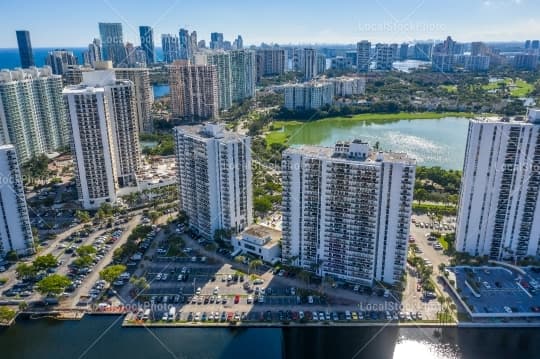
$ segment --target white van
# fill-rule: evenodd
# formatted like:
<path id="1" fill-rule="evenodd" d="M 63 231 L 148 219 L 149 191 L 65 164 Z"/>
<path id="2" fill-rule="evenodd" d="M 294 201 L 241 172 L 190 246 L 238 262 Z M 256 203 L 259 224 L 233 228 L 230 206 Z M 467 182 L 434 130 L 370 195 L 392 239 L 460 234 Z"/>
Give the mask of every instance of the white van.
<path id="1" fill-rule="evenodd" d="M 169 310 L 168 319 L 168 321 L 174 321 L 176 318 L 176 309 L 175 307 L 171 307 Z"/>
<path id="2" fill-rule="evenodd" d="M 151 310 L 150 309 L 146 309 L 143 314 L 142 319 L 143 320 L 145 321 L 149 319 L 151 312 Z"/>

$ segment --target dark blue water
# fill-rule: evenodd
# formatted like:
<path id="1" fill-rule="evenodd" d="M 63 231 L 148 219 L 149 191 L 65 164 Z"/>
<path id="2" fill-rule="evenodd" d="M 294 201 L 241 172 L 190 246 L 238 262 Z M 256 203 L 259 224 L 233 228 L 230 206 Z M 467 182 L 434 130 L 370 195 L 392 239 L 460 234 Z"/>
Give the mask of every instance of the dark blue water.
<path id="1" fill-rule="evenodd" d="M 21 66 L 20 62 L 19 53 L 17 48 L 1 49 L 0 47 L 0 69 L 11 69 Z M 37 67 L 45 65 L 45 58 L 49 52 L 59 48 L 33 48 L 34 59 Z M 69 51 L 73 51 L 74 55 L 78 58 L 79 65 L 83 63 L 83 52 L 87 50 L 87 48 L 75 47 L 65 47 L 61 48 Z M 161 48 L 156 48 L 156 53 L 158 60 L 162 59 L 162 52 Z"/>
<path id="2" fill-rule="evenodd" d="M 375 358 L 379 359 L 394 358 L 398 359 L 465 358 L 477 359 L 540 358 L 540 329 L 462 329 L 448 328 L 439 331 L 440 335 L 434 335 L 434 329 L 416 328 L 375 327 L 325 328 L 263 328 L 240 329 L 218 328 L 121 328 L 121 317 L 101 317 L 91 316 L 79 321 L 21 320 L 8 329 L 0 329 L 0 358 L 5 359 L 15 358 L 20 359 L 32 358 L 49 359 L 96 358 L 100 359 L 111 358 L 181 358 L 186 359 L 225 358 L 239 358 L 252 357 L 258 359 L 295 358 Z"/>

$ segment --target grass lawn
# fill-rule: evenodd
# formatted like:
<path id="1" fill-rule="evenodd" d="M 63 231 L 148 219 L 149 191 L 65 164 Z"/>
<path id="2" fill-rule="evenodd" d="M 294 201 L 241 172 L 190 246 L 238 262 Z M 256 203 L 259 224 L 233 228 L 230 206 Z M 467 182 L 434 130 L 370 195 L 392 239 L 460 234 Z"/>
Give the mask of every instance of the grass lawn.
<path id="1" fill-rule="evenodd" d="M 510 95 L 513 97 L 525 97 L 529 95 L 534 89 L 534 85 L 530 84 L 523 80 L 518 78 L 514 80 L 510 78 L 504 78 L 506 79 L 495 82 L 492 82 L 486 85 L 482 85 L 482 89 L 486 91 L 498 89 L 500 88 L 500 84 L 504 82 L 510 90 Z"/>
<path id="2" fill-rule="evenodd" d="M 308 122 L 320 122 L 318 123 L 337 121 L 361 121 L 382 122 L 392 120 L 410 120 L 433 119 L 439 119 L 447 117 L 466 117 L 471 118 L 475 116 L 471 113 L 457 112 L 446 112 L 442 113 L 430 112 L 421 112 L 417 113 L 411 112 L 399 112 L 401 113 L 389 114 L 361 114 L 353 115 L 350 117 L 335 117 L 325 118 Z M 275 143 L 285 144 L 290 136 L 292 134 L 309 121 L 287 120 L 289 121 L 276 121 L 271 124 L 269 130 L 266 134 L 265 138 L 268 146 Z"/>

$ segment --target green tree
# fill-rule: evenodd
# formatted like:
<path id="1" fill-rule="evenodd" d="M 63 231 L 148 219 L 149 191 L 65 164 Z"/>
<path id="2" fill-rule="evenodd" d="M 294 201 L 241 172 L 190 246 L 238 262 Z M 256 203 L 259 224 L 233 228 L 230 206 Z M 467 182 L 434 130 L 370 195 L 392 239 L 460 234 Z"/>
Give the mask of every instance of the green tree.
<path id="1" fill-rule="evenodd" d="M 156 211 L 150 211 L 148 215 L 148 216 L 151 221 L 151 222 L 155 224 L 159 217 L 160 217 L 160 213 Z"/>
<path id="2" fill-rule="evenodd" d="M 76 218 L 82 223 L 86 223 L 90 222 L 91 218 L 88 212 L 87 211 L 77 210 L 75 216 L 76 214 Z"/>
<path id="3" fill-rule="evenodd" d="M 257 259 L 250 261 L 249 264 L 248 268 L 253 271 L 256 271 L 259 267 L 263 265 L 263 262 L 261 260 Z"/>
<path id="4" fill-rule="evenodd" d="M 56 258 L 51 254 L 47 254 L 49 255 L 39 256 L 34 260 L 33 265 L 36 271 L 45 270 L 49 269 L 50 268 L 54 268 L 58 266 L 58 262 Z"/>
<path id="5" fill-rule="evenodd" d="M 36 275 L 36 271 L 34 266 L 26 263 L 19 263 L 16 268 L 16 272 L 18 277 L 21 278 L 31 278 L 35 276 Z"/>
<path id="6" fill-rule="evenodd" d="M 86 255 L 75 259 L 76 260 L 73 260 L 72 264 L 77 267 L 82 268 L 91 266 L 93 262 L 93 258 L 90 256 Z"/>
<path id="7" fill-rule="evenodd" d="M 139 290 L 141 291 L 149 288 L 150 286 L 147 281 L 145 277 L 140 277 L 138 278 L 134 276 L 130 278 L 130 283 L 134 286 Z"/>
<path id="8" fill-rule="evenodd" d="M 126 266 L 122 265 L 113 265 L 108 267 L 107 267 L 101 271 L 100 272 L 99 274 L 101 279 L 105 280 L 109 283 L 113 283 L 120 275 L 126 271 Z"/>
<path id="9" fill-rule="evenodd" d="M 234 258 L 234 260 L 235 262 L 240 264 L 244 263 L 244 262 L 246 259 L 246 257 L 241 255 L 239 255 Z"/>
<path id="10" fill-rule="evenodd" d="M 43 279 L 37 283 L 37 289 L 41 294 L 58 296 L 60 294 L 72 283 L 70 279 L 65 276 L 57 274 L 53 274 Z"/>
<path id="11" fill-rule="evenodd" d="M 91 257 L 96 253 L 96 249 L 93 246 L 89 245 L 84 245 L 86 246 L 82 246 L 77 249 L 77 254 L 81 257 L 89 256 Z"/>
<path id="12" fill-rule="evenodd" d="M 16 315 L 16 311 L 6 306 L 0 306 L 0 322 L 7 323 L 9 323 Z"/>

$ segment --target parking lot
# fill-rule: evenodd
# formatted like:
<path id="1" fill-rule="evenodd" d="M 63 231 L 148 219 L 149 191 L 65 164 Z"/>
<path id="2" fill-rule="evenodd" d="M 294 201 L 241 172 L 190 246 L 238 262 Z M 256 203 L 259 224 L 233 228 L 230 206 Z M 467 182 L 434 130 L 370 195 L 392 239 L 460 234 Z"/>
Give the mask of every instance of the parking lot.
<path id="1" fill-rule="evenodd" d="M 540 316 L 540 298 L 536 287 L 540 288 L 537 281 L 527 274 L 525 276 L 515 273 L 508 269 L 499 267 L 456 267 L 448 269 L 455 277 L 457 289 L 459 288 L 461 298 L 465 301 L 471 311 L 480 316 L 487 317 L 510 316 L 514 317 L 527 316 Z"/>

